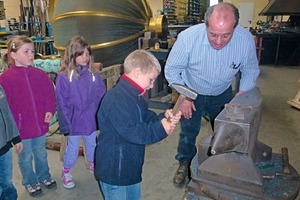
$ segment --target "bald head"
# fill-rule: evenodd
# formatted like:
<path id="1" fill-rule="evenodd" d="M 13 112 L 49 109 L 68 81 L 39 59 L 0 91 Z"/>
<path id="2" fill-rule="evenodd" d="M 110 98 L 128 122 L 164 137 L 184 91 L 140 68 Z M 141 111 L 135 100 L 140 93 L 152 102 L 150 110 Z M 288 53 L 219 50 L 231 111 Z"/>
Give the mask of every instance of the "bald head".
<path id="1" fill-rule="evenodd" d="M 239 18 L 239 14 L 238 10 L 233 4 L 227 3 L 219 3 L 208 8 L 205 14 L 205 21 L 207 28 L 212 22 L 210 21 L 213 21 L 213 23 L 217 23 L 221 25 L 225 23 L 232 23 L 234 27 L 235 28 L 238 24 Z"/>
<path id="2" fill-rule="evenodd" d="M 209 7 L 205 15 L 205 20 L 208 39 L 213 48 L 217 50 L 219 50 L 226 46 L 230 41 L 233 35 L 235 27 L 236 27 L 238 23 L 239 15 L 237 8 L 231 4 L 227 3 L 219 3 L 219 4 Z"/>

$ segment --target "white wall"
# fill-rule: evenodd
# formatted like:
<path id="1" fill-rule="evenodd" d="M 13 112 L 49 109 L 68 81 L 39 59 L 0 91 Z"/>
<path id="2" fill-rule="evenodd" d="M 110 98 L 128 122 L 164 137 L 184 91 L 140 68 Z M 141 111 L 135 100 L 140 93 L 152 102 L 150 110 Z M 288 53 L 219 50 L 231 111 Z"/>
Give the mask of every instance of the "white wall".
<path id="1" fill-rule="evenodd" d="M 4 2 L 4 6 L 5 10 L 6 19 L 15 18 L 16 18 L 18 22 L 19 21 L 20 11 L 20 0 L 1 0 Z M 0 20 L 1 26 L 5 26 L 4 20 Z"/>
<path id="2" fill-rule="evenodd" d="M 147 0 L 152 10 L 153 14 L 153 16 L 157 16 L 156 15 L 157 10 L 158 10 L 162 11 L 163 9 L 163 0 Z"/>
<path id="3" fill-rule="evenodd" d="M 4 2 L 4 6 L 6 15 L 6 18 L 16 18 L 17 18 L 17 20 L 20 15 L 20 0 L 1 0 Z"/>

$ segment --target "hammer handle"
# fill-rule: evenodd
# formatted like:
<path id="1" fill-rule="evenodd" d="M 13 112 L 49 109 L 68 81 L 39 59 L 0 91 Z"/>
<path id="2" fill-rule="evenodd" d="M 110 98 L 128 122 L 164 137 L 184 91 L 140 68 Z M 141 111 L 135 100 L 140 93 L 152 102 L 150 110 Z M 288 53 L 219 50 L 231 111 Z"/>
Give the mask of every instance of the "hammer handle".
<path id="1" fill-rule="evenodd" d="M 285 147 L 283 147 L 282 150 L 282 155 L 283 169 L 283 173 L 286 174 L 290 174 L 289 159 L 288 153 L 288 149 Z"/>
<path id="2" fill-rule="evenodd" d="M 175 115 L 178 113 L 181 105 L 185 99 L 187 97 L 184 95 L 180 94 L 172 110 L 172 114 Z"/>

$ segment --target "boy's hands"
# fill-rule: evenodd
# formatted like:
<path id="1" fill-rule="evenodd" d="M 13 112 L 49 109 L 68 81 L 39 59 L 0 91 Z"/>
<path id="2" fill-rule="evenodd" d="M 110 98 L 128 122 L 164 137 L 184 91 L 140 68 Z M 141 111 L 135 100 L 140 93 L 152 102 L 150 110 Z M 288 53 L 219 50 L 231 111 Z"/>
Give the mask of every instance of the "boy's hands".
<path id="1" fill-rule="evenodd" d="M 169 135 L 173 132 L 176 127 L 176 126 L 180 119 L 182 114 L 182 112 L 180 111 L 174 116 L 171 109 L 167 109 L 169 110 L 166 110 L 165 115 L 166 118 L 163 118 L 161 121 L 162 124 L 167 134 Z"/>
<path id="2" fill-rule="evenodd" d="M 50 112 L 46 112 L 44 122 L 49 123 L 50 123 L 53 117 L 52 113 Z"/>
<path id="3" fill-rule="evenodd" d="M 16 144 L 15 147 L 16 152 L 19 153 L 23 150 L 23 146 L 22 142 L 20 142 Z"/>

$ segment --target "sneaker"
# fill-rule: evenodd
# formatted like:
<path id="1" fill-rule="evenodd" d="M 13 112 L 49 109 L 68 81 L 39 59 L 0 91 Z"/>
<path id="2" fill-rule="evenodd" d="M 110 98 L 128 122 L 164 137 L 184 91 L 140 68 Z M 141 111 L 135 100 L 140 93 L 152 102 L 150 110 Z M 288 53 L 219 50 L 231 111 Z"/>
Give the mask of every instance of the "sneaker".
<path id="1" fill-rule="evenodd" d="M 36 196 L 40 194 L 41 194 L 42 191 L 39 184 L 30 184 L 26 186 L 25 187 L 25 188 L 28 192 L 30 196 Z"/>
<path id="2" fill-rule="evenodd" d="M 89 171 L 92 173 L 94 173 L 94 162 L 89 162 Z"/>
<path id="3" fill-rule="evenodd" d="M 62 172 L 62 176 L 61 177 L 63 184 L 64 187 L 69 189 L 74 187 L 75 185 L 75 183 L 73 182 L 71 174 L 69 173 Z"/>
<path id="4" fill-rule="evenodd" d="M 57 184 L 55 180 L 50 177 L 50 178 L 47 179 L 41 182 L 44 186 L 48 189 L 54 188 Z"/>

